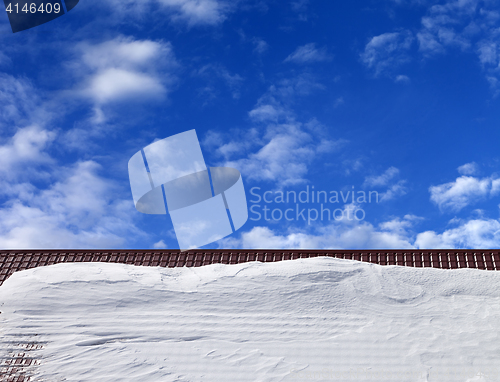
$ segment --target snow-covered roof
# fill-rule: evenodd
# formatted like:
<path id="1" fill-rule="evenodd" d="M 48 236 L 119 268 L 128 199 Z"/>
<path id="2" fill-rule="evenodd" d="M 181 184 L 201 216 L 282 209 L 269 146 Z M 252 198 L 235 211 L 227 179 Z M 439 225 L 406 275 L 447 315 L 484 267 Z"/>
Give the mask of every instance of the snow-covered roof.
<path id="1" fill-rule="evenodd" d="M 3 362 L 0 372 L 12 374 L 8 381 L 68 381 L 90 382 L 210 381 L 225 382 L 326 380 L 343 381 L 499 381 L 498 334 L 500 330 L 500 273 L 469 269 L 448 270 L 428 268 L 389 266 L 325 257 L 317 257 L 277 262 L 249 262 L 237 264 L 213 264 L 201 267 L 136 267 L 132 265 L 100 262 L 88 263 L 63 263 L 16 272 L 0 288 L 0 351 Z M 116 251 L 116 261 L 145 261 L 145 252 L 121 255 Z M 152 253 L 149 261 L 166 261 L 158 259 Z M 196 262 L 196 254 L 181 254 L 190 257 Z"/>

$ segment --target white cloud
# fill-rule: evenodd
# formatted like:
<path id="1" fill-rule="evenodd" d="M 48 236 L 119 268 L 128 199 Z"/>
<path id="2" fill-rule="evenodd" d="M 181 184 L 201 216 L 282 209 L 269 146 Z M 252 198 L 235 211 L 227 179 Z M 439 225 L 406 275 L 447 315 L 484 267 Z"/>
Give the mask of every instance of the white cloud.
<path id="1" fill-rule="evenodd" d="M 327 61 L 331 60 L 331 56 L 327 53 L 326 48 L 317 48 L 315 43 L 310 43 L 299 47 L 291 54 L 285 59 L 285 62 L 292 62 L 302 64 L 306 64 L 316 62 L 320 62 Z"/>
<path id="2" fill-rule="evenodd" d="M 397 75 L 395 79 L 395 82 L 402 83 L 408 83 L 410 82 L 410 78 L 408 76 L 404 75 Z"/>
<path id="3" fill-rule="evenodd" d="M 267 94 L 261 99 L 263 100 L 269 97 L 276 97 L 280 102 L 285 103 L 290 102 L 294 97 L 310 95 L 316 91 L 325 89 L 325 86 L 318 81 L 312 74 L 304 73 L 292 78 L 284 79 L 280 81 L 275 85 L 271 86 Z"/>
<path id="4" fill-rule="evenodd" d="M 97 163 L 86 160 L 62 171 L 61 179 L 44 190 L 33 189 L 31 193 L 18 194 L 18 198 L 11 198 L 0 211 L 0 247 L 5 248 L 99 248 L 122 247 L 126 245 L 130 237 L 146 235 L 136 228 L 132 220 L 133 212 L 133 205 L 131 201 L 118 198 L 114 184 L 98 175 L 100 167 Z"/>
<path id="5" fill-rule="evenodd" d="M 277 122 L 280 117 L 286 115 L 286 111 L 281 107 L 277 105 L 264 104 L 259 106 L 258 106 L 249 112 L 249 117 L 253 120 L 257 122 L 273 121 Z"/>
<path id="6" fill-rule="evenodd" d="M 431 194 L 430 199 L 442 210 L 450 210 L 455 212 L 459 211 L 468 205 L 472 204 L 482 199 L 496 195 L 500 193 L 500 179 L 495 177 L 482 178 L 478 178 L 470 176 L 461 176 L 454 181 L 436 186 L 432 186 L 428 189 Z"/>
<path id="7" fill-rule="evenodd" d="M 196 72 L 196 75 L 201 76 L 205 78 L 209 81 L 209 84 L 214 82 L 214 79 L 218 79 L 222 81 L 227 87 L 230 91 L 233 98 L 237 100 L 240 96 L 240 92 L 244 79 L 240 75 L 231 73 L 223 66 L 219 64 L 209 64 L 204 66 Z M 212 95 L 216 92 L 214 85 L 210 85 L 205 88 L 205 93 L 212 93 Z"/>
<path id="8" fill-rule="evenodd" d="M 35 108 L 37 97 L 36 93 L 30 81 L 24 78 L 19 79 L 4 73 L 0 73 L 0 104 L 2 105 L 0 108 L 0 124 L 12 124 L 17 125 L 27 118 Z"/>
<path id="9" fill-rule="evenodd" d="M 217 148 L 218 153 L 222 155 L 225 158 L 229 158 L 240 152 L 241 148 L 242 148 L 241 145 L 233 141 L 232 142 L 226 143 Z"/>
<path id="10" fill-rule="evenodd" d="M 93 69 L 103 69 L 113 67 L 120 67 L 126 69 L 131 69 L 146 68 L 156 65 L 155 60 L 159 58 L 163 55 L 169 57 L 172 53 L 172 49 L 169 43 L 166 44 L 149 40 L 135 40 L 131 38 L 119 37 L 96 45 L 83 44 L 79 47 L 82 53 L 81 58 L 84 64 Z"/>
<path id="11" fill-rule="evenodd" d="M 277 85 L 271 86 L 268 90 L 258 101 L 256 106 L 249 113 L 250 120 L 257 125 L 242 133 L 232 132 L 230 138 L 224 143 L 220 135 L 217 136 L 218 147 L 214 151 L 225 159 L 223 165 L 236 168 L 241 171 L 245 179 L 271 182 L 279 187 L 303 183 L 311 165 L 320 155 L 338 150 L 346 141 L 328 139 L 325 128 L 319 125 L 318 121 L 312 120 L 306 124 L 297 121 L 290 105 L 298 95 L 305 95 L 317 88 L 322 89 L 321 85 L 316 83 L 309 75 L 302 75 L 294 78 L 281 80 Z M 214 141 L 216 135 L 211 135 L 210 140 Z"/>
<path id="12" fill-rule="evenodd" d="M 417 33 L 417 37 L 419 44 L 419 50 L 427 55 L 432 54 L 436 54 L 444 52 L 444 48 L 437 40 L 435 36 L 431 33 L 427 31 L 422 31 Z"/>
<path id="13" fill-rule="evenodd" d="M 427 58 L 446 53 L 451 49 L 458 49 L 465 52 L 475 52 L 485 72 L 486 78 L 496 95 L 500 92 L 500 47 L 498 43 L 500 36 L 498 4 L 494 1 L 464 0 L 449 0 L 437 4 L 431 1 L 421 0 L 393 0 L 400 5 L 406 4 L 411 8 L 415 3 L 427 7 L 427 12 L 421 19 L 421 28 L 414 33 L 417 38 L 419 52 Z M 372 38 L 361 55 L 362 60 L 365 65 L 374 70 L 376 76 L 383 73 L 388 75 L 392 69 L 410 60 L 407 53 L 411 45 L 412 35 L 408 30 L 403 32 L 387 33 Z"/>
<path id="14" fill-rule="evenodd" d="M 497 9 L 497 4 L 493 1 L 480 2 L 476 0 L 451 0 L 443 4 L 430 6 L 426 16 L 422 18 L 422 28 L 417 34 L 419 42 L 419 49 L 426 57 L 445 52 L 450 48 L 457 48 L 463 51 L 475 51 L 480 62 L 486 71 L 487 78 L 493 89 L 497 88 L 499 74 L 497 70 L 500 63 L 499 47 L 497 42 L 500 35 L 500 30 L 498 26 L 499 15 Z"/>
<path id="15" fill-rule="evenodd" d="M 296 13 L 297 20 L 302 21 L 308 21 L 311 12 L 309 10 L 310 0 L 293 0 L 290 2 L 291 10 Z"/>
<path id="16" fill-rule="evenodd" d="M 440 234 L 433 231 L 428 231 L 418 234 L 414 244 L 420 248 L 433 249 L 468 248 L 482 249 L 495 248 L 500 247 L 500 221 L 492 219 L 475 219 L 466 222 L 455 228 L 447 230 Z"/>
<path id="17" fill-rule="evenodd" d="M 407 53 L 411 46 L 413 41 L 413 37 L 410 32 L 406 31 L 401 32 L 385 33 L 371 38 L 365 47 L 364 51 L 361 55 L 361 60 L 366 66 L 374 71 L 375 76 L 385 73 L 389 73 L 402 64 L 409 61 L 410 59 Z"/>
<path id="18" fill-rule="evenodd" d="M 296 12 L 305 12 L 309 4 L 309 0 L 295 0 L 291 2 L 291 4 L 292 10 Z"/>
<path id="19" fill-rule="evenodd" d="M 310 74 L 305 73 L 292 78 L 288 78 L 281 80 L 275 85 L 270 86 L 268 90 L 258 101 L 256 106 L 249 113 L 250 118 L 256 122 L 273 122 L 284 121 L 288 122 L 294 120 L 294 114 L 290 106 L 298 97 L 310 95 L 316 91 L 325 89 L 324 85 L 320 83 Z"/>
<path id="20" fill-rule="evenodd" d="M 482 41 L 478 44 L 477 51 L 481 64 L 486 65 L 491 65 L 496 66 L 499 61 L 499 47 L 496 41 Z"/>
<path id="21" fill-rule="evenodd" d="M 0 72 L 0 138 L 5 134 L 13 135 L 17 129 L 31 125 L 37 125 L 43 127 L 60 114 L 64 109 L 64 105 L 45 100 L 42 93 L 37 89 L 33 85 L 29 79 L 22 77 L 16 77 Z"/>
<path id="22" fill-rule="evenodd" d="M 189 27 L 209 25 L 217 25 L 223 22 L 234 7 L 234 3 L 223 0 L 106 0 L 109 8 L 113 10 L 113 14 L 136 16 L 143 16 L 148 12 L 164 12 L 169 16 L 170 21 L 185 24 Z"/>
<path id="23" fill-rule="evenodd" d="M 259 38 L 254 38 L 252 41 L 254 45 L 254 49 L 253 51 L 258 54 L 262 54 L 266 52 L 269 48 L 269 44 L 265 41 Z"/>
<path id="24" fill-rule="evenodd" d="M 399 169 L 396 168 L 392 166 L 391 167 L 387 169 L 384 173 L 378 176 L 371 176 L 366 178 L 364 184 L 369 187 L 386 186 L 387 186 L 392 179 L 399 175 Z"/>
<path id="25" fill-rule="evenodd" d="M 406 194 L 407 190 L 405 186 L 406 182 L 405 180 L 400 180 L 396 182 L 395 179 L 399 176 L 400 170 L 392 166 L 391 166 L 383 174 L 376 176 L 372 176 L 366 177 L 363 186 L 366 187 L 387 187 L 386 191 L 379 194 L 380 198 L 380 202 L 385 202 Z"/>
<path id="26" fill-rule="evenodd" d="M 500 87 L 500 46 L 497 41 L 500 37 L 500 28 L 498 28 L 493 32 L 488 37 L 478 43 L 476 51 L 478 55 L 479 60 L 487 74 L 486 73 L 486 78 L 489 83 L 491 88 L 495 94 L 498 94 Z"/>
<path id="27" fill-rule="evenodd" d="M 318 223 L 318 228 L 306 232 L 296 228 L 292 229 L 296 232 L 281 233 L 267 227 L 257 226 L 246 232 L 241 232 L 240 237 L 225 239 L 220 242 L 221 247 L 228 248 L 271 249 L 408 249 L 413 248 L 417 249 L 490 248 L 498 248 L 500 244 L 500 220 L 479 218 L 460 223 L 458 227 L 448 229 L 441 233 L 436 233 L 435 231 L 415 232 L 415 225 L 424 219 L 413 215 L 407 215 L 402 218 L 397 218 L 383 222 L 376 226 L 366 221 L 347 221 L 343 220 L 323 226 Z"/>
<path id="28" fill-rule="evenodd" d="M 164 241 L 165 240 L 161 240 L 153 244 L 153 248 L 156 249 L 167 249 L 168 247 Z"/>
<path id="29" fill-rule="evenodd" d="M 358 158 L 355 159 L 346 159 L 342 161 L 342 168 L 345 174 L 345 175 L 349 176 L 350 175 L 354 172 L 358 172 L 365 167 L 363 163 L 364 159 Z"/>
<path id="30" fill-rule="evenodd" d="M 312 162 L 316 152 L 316 146 L 311 135 L 301 129 L 300 124 L 284 124 L 269 128 L 265 138 L 265 144 L 256 152 L 249 155 L 248 157 L 237 160 L 229 161 L 226 165 L 240 170 L 246 179 L 271 181 L 283 186 L 297 184 L 305 182 L 304 176 L 308 173 L 308 164 Z"/>
<path id="31" fill-rule="evenodd" d="M 221 242 L 221 246 L 237 248 L 260 249 L 353 249 L 364 249 L 413 248 L 411 229 L 414 221 L 419 219 L 409 214 L 402 219 L 396 219 L 383 223 L 376 227 L 366 221 L 333 223 L 319 228 L 314 233 L 300 232 L 293 232 L 282 234 L 278 233 L 267 227 L 256 226 L 247 232 L 242 232 L 238 239 L 226 239 Z"/>
<path id="32" fill-rule="evenodd" d="M 475 175 L 478 171 L 478 167 L 476 163 L 475 162 L 471 162 L 458 167 L 458 172 L 463 175 Z"/>
<path id="33" fill-rule="evenodd" d="M 0 248 L 100 248 L 125 246 L 137 237 L 144 237 L 145 233 L 136 228 L 132 220 L 134 211 L 132 199 L 121 199 L 119 192 L 114 182 L 99 176 L 100 166 L 92 161 L 79 162 L 73 165 L 60 166 L 55 158 L 50 155 L 51 149 L 60 148 L 56 129 L 51 129 L 49 124 L 55 115 L 64 115 L 65 107 L 56 103 L 54 99 L 44 100 L 39 91 L 30 84 L 27 80 L 1 75 L 0 80 L 5 87 L 0 87 L 0 96 L 7 106 L 7 110 L 0 108 L 0 122 L 9 122 L 9 129 L 2 129 L 2 133 L 10 134 L 5 138 L 0 136 L 0 196 L 2 203 L 0 210 Z"/>
<path id="34" fill-rule="evenodd" d="M 394 2 L 399 5 L 424 5 L 429 2 L 427 1 L 429 0 L 391 0 Z"/>
<path id="35" fill-rule="evenodd" d="M 55 138 L 55 133 L 41 128 L 36 125 L 19 129 L 12 138 L 2 145 L 0 145 L 0 173 L 4 179 L 16 179 L 23 175 L 22 172 L 30 171 L 25 167 L 34 162 L 37 166 L 51 162 L 51 158 L 46 154 L 44 150 Z"/>
<path id="36" fill-rule="evenodd" d="M 225 20 L 230 9 L 229 3 L 225 1 L 215 0 L 156 0 L 162 5 L 172 12 L 172 16 L 173 20 L 179 20 L 185 22 L 190 26 L 199 25 L 214 25 L 219 24 Z"/>
<path id="37" fill-rule="evenodd" d="M 225 141 L 221 134 L 209 133 L 203 143 L 210 147 L 211 151 L 224 158 L 224 162 L 219 165 L 237 168 L 246 180 L 251 180 L 271 182 L 280 187 L 304 183 L 310 167 L 317 158 L 326 153 L 333 153 L 346 144 L 346 140 L 330 140 L 323 136 L 322 129 L 315 121 L 305 124 L 290 119 L 289 123 L 269 124 L 263 132 L 260 128 L 253 128 L 240 132 L 232 132 L 229 140 Z"/>
<path id="38" fill-rule="evenodd" d="M 403 195 L 407 194 L 407 189 L 405 185 L 407 181 L 401 180 L 395 184 L 391 185 L 386 191 L 380 194 L 380 202 L 383 202 L 391 200 Z"/>
<path id="39" fill-rule="evenodd" d="M 496 77 L 492 76 L 486 76 L 487 81 L 490 83 L 491 90 L 492 89 L 495 93 L 496 96 L 498 93 L 498 89 L 500 84 L 500 80 Z"/>
<path id="40" fill-rule="evenodd" d="M 11 64 L 12 62 L 11 60 L 4 52 L 0 51 L 0 65 L 7 64 L 5 63 Z"/>
<path id="41" fill-rule="evenodd" d="M 173 79 L 171 72 L 177 65 L 170 43 L 147 40 L 135 40 L 131 38 L 119 37 L 112 40 L 93 45 L 85 43 L 78 45 L 77 49 L 81 56 L 80 60 L 67 64 L 76 74 L 84 78 L 80 94 L 87 96 L 99 105 L 111 102 L 129 99 L 133 97 L 134 102 L 154 98 L 162 98 L 168 91 Z"/>
<path id="42" fill-rule="evenodd" d="M 470 18 L 474 16 L 474 10 L 466 7 L 467 3 L 475 3 L 475 1 L 462 1 L 458 0 L 449 2 L 443 5 L 436 5 L 431 7 L 428 15 L 422 18 L 422 29 L 418 35 L 420 45 L 420 49 L 423 53 L 428 54 L 440 53 L 444 51 L 444 47 L 457 47 L 464 50 L 470 47 L 470 41 L 462 32 L 456 29 L 457 24 L 461 23 L 463 18 Z"/>
<path id="43" fill-rule="evenodd" d="M 207 151 L 213 153 L 217 157 L 222 157 L 226 161 L 240 157 L 250 150 L 264 143 L 261 133 L 254 128 L 243 130 L 232 130 L 230 134 L 212 131 L 208 131 L 202 142 L 203 146 L 206 147 Z M 220 163 L 222 166 L 224 163 Z"/>
<path id="44" fill-rule="evenodd" d="M 110 68 L 102 71 L 95 75 L 90 81 L 87 91 L 90 97 L 99 103 L 102 104 L 112 101 L 130 99 L 136 100 L 138 97 L 144 100 L 150 97 L 152 98 L 161 97 L 166 93 L 165 87 L 156 79 L 146 74 L 114 68 Z"/>

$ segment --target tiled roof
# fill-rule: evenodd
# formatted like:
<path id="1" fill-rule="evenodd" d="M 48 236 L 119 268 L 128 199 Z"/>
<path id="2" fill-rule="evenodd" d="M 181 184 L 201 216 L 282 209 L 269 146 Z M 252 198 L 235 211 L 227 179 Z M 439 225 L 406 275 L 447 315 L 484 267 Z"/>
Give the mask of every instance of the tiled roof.
<path id="1" fill-rule="evenodd" d="M 194 267 L 216 263 L 233 264 L 253 261 L 270 262 L 322 256 L 356 260 L 384 265 L 395 265 L 419 267 L 429 267 L 449 269 L 462 268 L 472 268 L 490 270 L 500 270 L 500 250 L 192 250 L 181 252 L 177 250 L 13 250 L 11 251 L 0 251 L 0 286 L 12 274 L 17 271 L 35 267 L 67 262 L 102 262 L 130 264 L 144 266 L 179 267 Z"/>

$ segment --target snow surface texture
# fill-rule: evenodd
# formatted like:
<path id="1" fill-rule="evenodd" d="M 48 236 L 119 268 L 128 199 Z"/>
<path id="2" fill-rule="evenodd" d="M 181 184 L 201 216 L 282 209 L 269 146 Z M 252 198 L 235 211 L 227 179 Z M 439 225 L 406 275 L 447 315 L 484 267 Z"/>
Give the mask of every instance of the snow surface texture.
<path id="1" fill-rule="evenodd" d="M 17 272 L 0 287 L 0 336 L 38 334 L 39 340 L 46 343 L 35 379 L 41 381 L 132 381 L 136 382 L 181 381 L 402 381 L 500 381 L 500 273 L 468 269 L 458 270 L 425 269 L 387 266 L 324 257 L 271 263 L 217 264 L 196 268 L 157 268 L 105 263 L 63 264 Z"/>

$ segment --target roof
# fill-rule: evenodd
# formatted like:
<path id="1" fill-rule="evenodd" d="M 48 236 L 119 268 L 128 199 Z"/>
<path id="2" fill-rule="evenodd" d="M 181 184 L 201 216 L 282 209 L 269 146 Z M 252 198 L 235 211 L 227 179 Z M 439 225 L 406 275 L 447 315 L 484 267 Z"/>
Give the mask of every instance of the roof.
<path id="1" fill-rule="evenodd" d="M 383 265 L 394 265 L 418 267 L 428 267 L 449 269 L 470 268 L 489 270 L 500 270 L 500 250 L 479 250 L 472 250 L 191 250 L 182 252 L 178 250 L 8 250 L 0 251 L 0 285 L 14 272 L 26 269 L 60 263 L 81 262 L 101 262 L 131 264 L 139 266 L 180 267 L 197 267 L 214 263 L 233 264 L 255 261 L 270 262 L 324 256 L 368 262 Z M 26 382 L 30 380 L 33 367 L 40 364 L 40 351 L 46 346 L 35 337 L 19 335 L 14 342 L 3 343 L 8 347 L 9 356 L 0 363 L 0 374 L 7 378 L 6 381 Z"/>
<path id="2" fill-rule="evenodd" d="M 484 250 L 480 249 L 464 250 L 447 249 L 443 250 L 228 250 L 191 250 L 187 251 L 173 250 L 111 250 L 8 250 L 0 251 L 0 285 L 14 272 L 35 267 L 70 262 L 102 262 L 131 264 L 139 266 L 180 267 L 194 267 L 216 263 L 229 264 L 234 264 L 252 261 L 270 262 L 322 256 L 326 256 L 374 263 L 382 265 L 394 265 L 420 267 L 429 267 L 447 269 L 469 268 L 491 270 L 500 270 L 500 250 Z"/>

